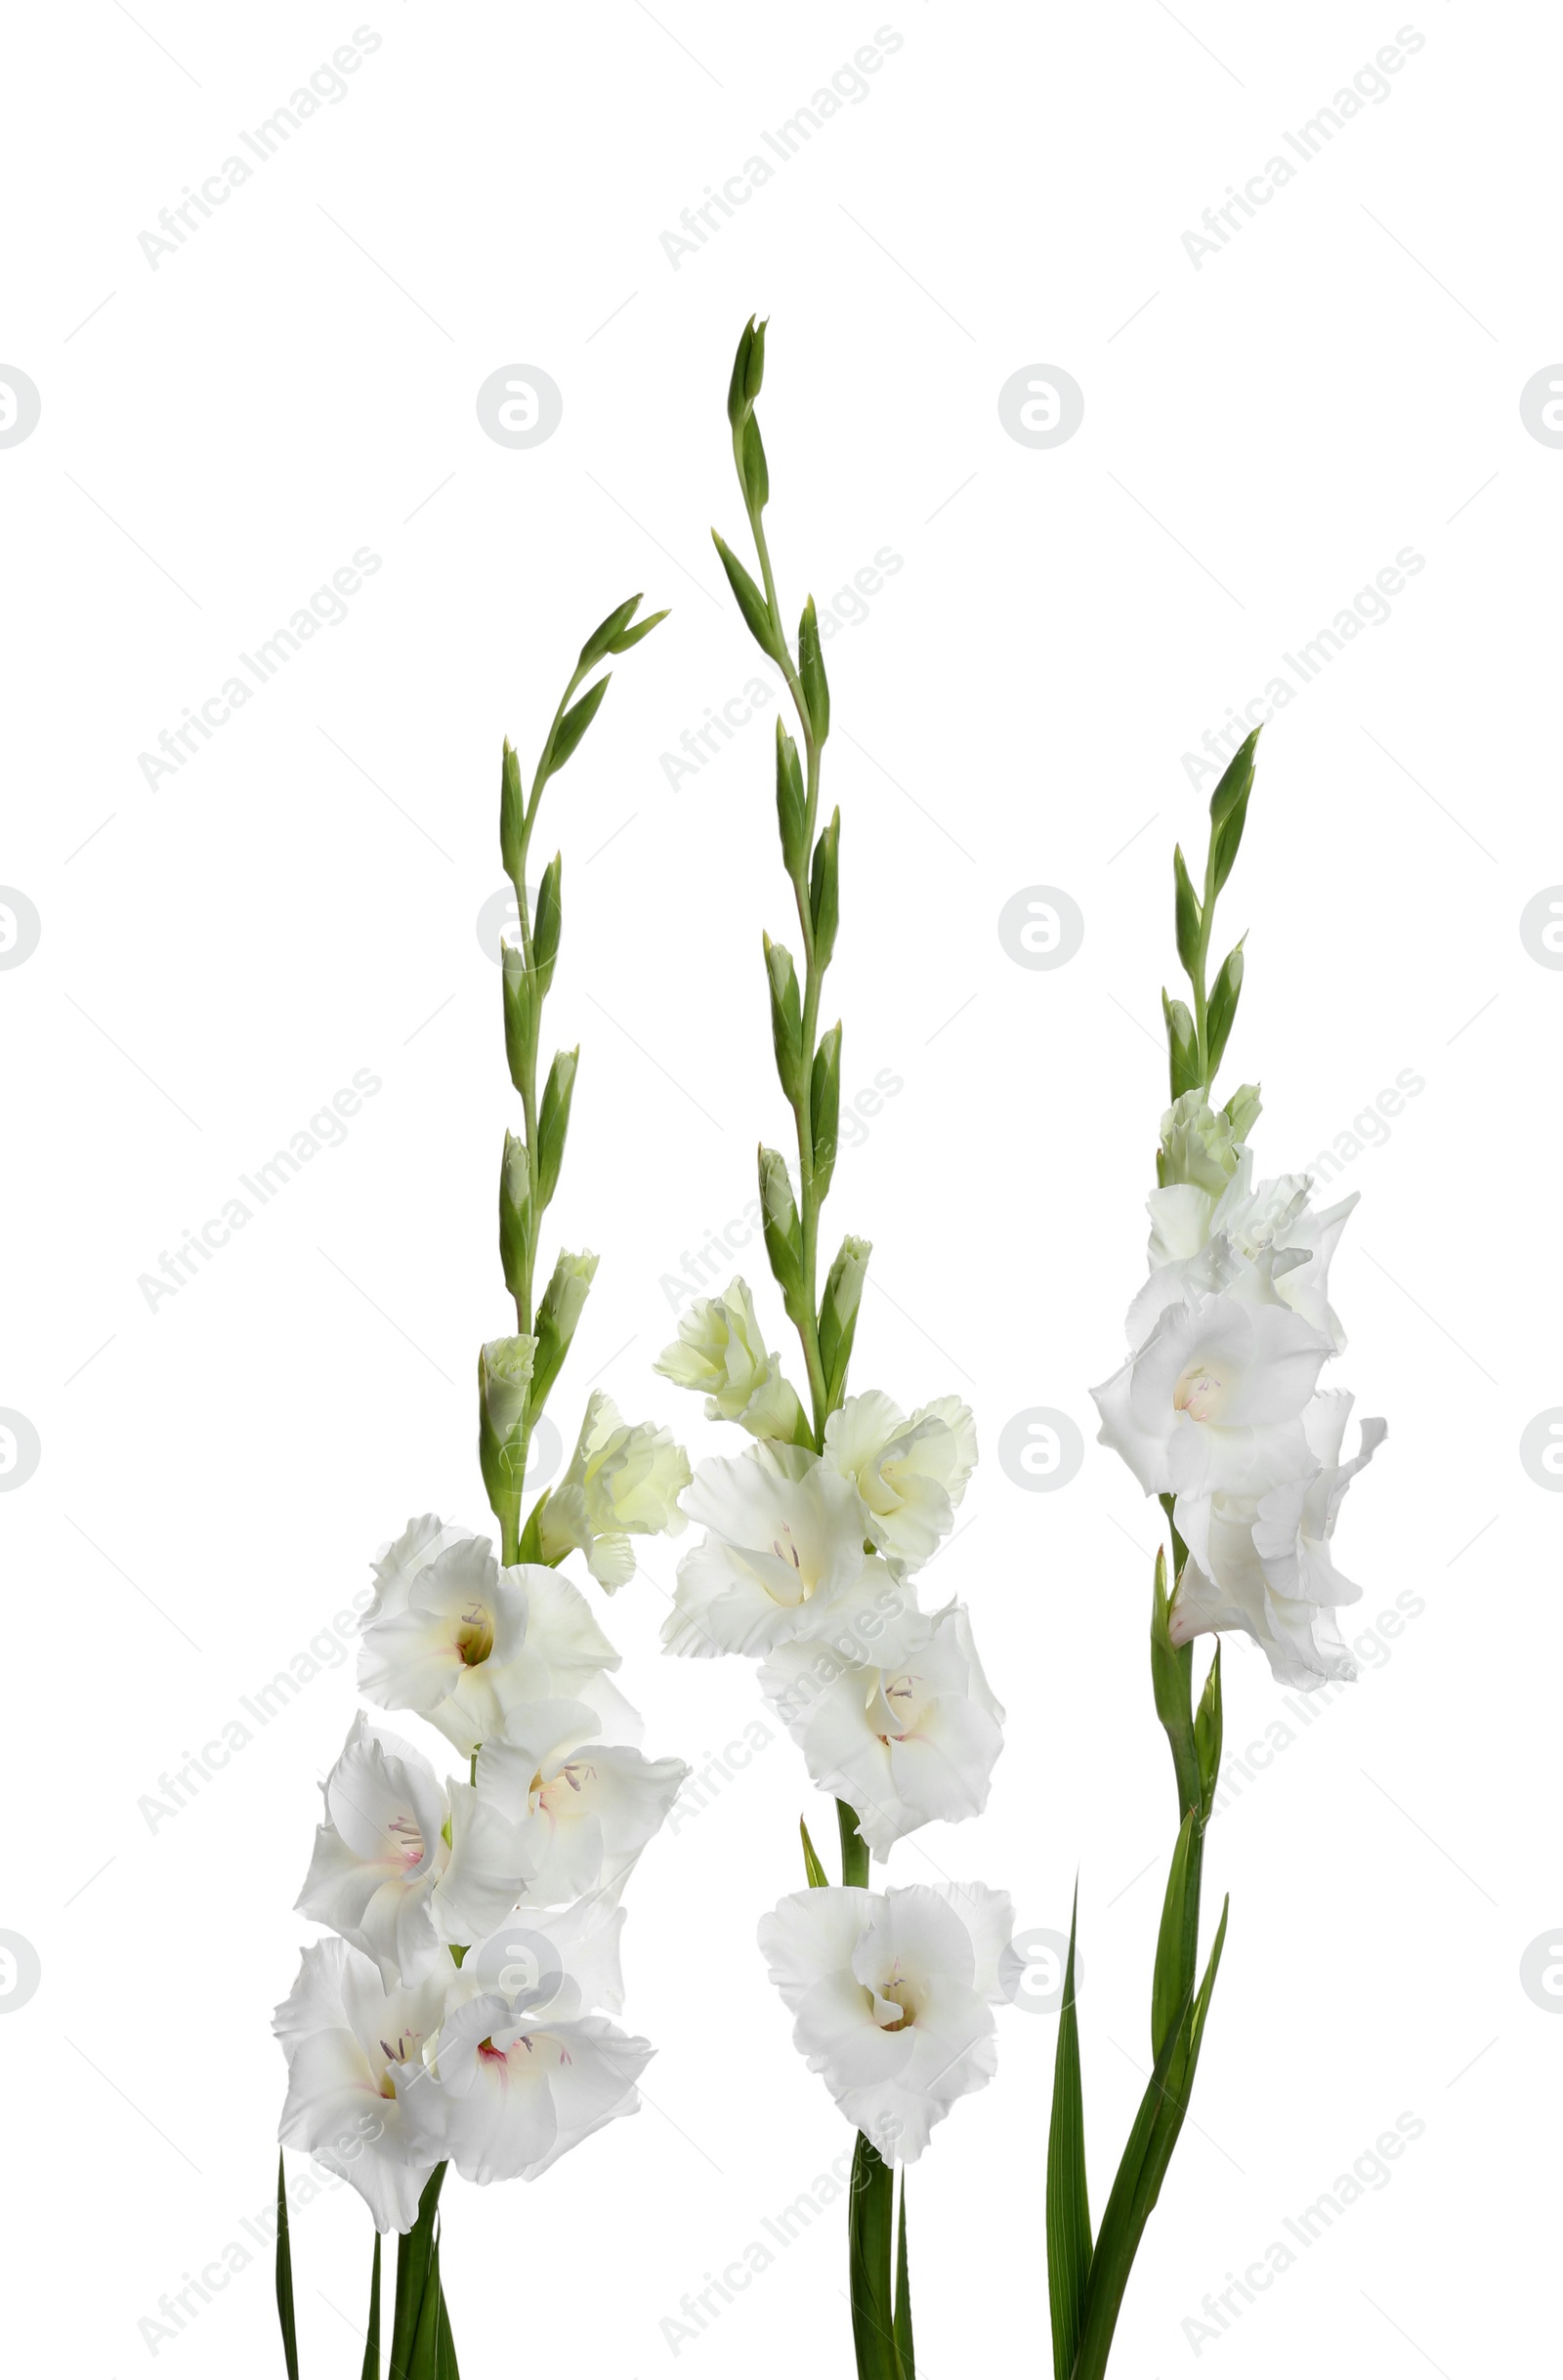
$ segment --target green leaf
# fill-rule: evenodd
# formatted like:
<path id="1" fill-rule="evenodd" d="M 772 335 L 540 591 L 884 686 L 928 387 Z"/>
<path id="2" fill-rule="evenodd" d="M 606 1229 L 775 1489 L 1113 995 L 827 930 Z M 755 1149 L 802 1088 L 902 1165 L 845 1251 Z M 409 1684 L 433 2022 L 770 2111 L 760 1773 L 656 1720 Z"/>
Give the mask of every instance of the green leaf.
<path id="1" fill-rule="evenodd" d="M 526 1143 L 506 1130 L 499 1195 L 499 1241 L 503 1275 L 508 1293 L 518 1300 L 526 1298 L 532 1244 L 532 1220 L 529 1164 Z"/>
<path id="2" fill-rule="evenodd" d="M 871 1242 L 848 1234 L 843 1241 L 826 1279 L 819 1316 L 819 1345 L 825 1381 L 827 1410 L 833 1410 L 843 1396 Z"/>
<path id="3" fill-rule="evenodd" d="M 1221 1649 L 1218 1637 L 1195 1719 L 1195 1737 L 1201 1787 L 1201 1826 L 1209 1818 L 1219 1774 L 1222 1747 L 1223 1722 L 1221 1688 Z"/>
<path id="4" fill-rule="evenodd" d="M 505 872 L 517 886 L 518 899 L 524 897 L 519 881 L 522 871 L 522 842 L 525 813 L 525 797 L 518 755 L 507 737 L 503 742 L 500 829 L 501 857 Z"/>
<path id="5" fill-rule="evenodd" d="M 764 1235 L 773 1274 L 782 1291 L 788 1316 L 797 1324 L 803 1319 L 803 1253 L 802 1227 L 785 1160 L 780 1152 L 762 1146 L 758 1152 L 758 1173 Z"/>
<path id="6" fill-rule="evenodd" d="M 827 1874 L 815 1850 L 805 1820 L 800 1816 L 800 1833 L 803 1851 L 807 1885 L 812 1888 L 828 1888 Z"/>
<path id="7" fill-rule="evenodd" d="M 768 502 L 770 493 L 767 462 L 757 417 L 751 412 L 745 422 L 740 438 L 740 455 L 741 477 L 748 510 L 752 521 Z"/>
<path id="8" fill-rule="evenodd" d="M 582 647 L 577 665 L 577 674 L 583 676 L 609 653 L 620 649 L 617 640 L 632 618 L 643 598 L 637 594 L 620 605 L 604 619 Z"/>
<path id="9" fill-rule="evenodd" d="M 836 1804 L 843 1871 L 842 1880 L 844 1886 L 866 1888 L 869 1881 L 869 1850 L 859 1830 L 857 1815 L 853 1808 L 839 1799 Z"/>
<path id="10" fill-rule="evenodd" d="M 1200 1085 L 1201 1079 L 1197 1032 L 1191 1012 L 1182 1000 L 1170 999 L 1163 988 L 1162 998 L 1168 1043 L 1171 1097 L 1174 1103 L 1188 1091 Z"/>
<path id="11" fill-rule="evenodd" d="M 1193 1969 L 1193 1929 L 1198 1923 L 1200 1815 L 1198 1803 L 1187 1811 L 1178 1834 L 1166 1883 L 1154 1970 L 1151 2030 L 1153 2055 L 1158 2054 L 1175 2019 L 1186 2008 Z"/>
<path id="12" fill-rule="evenodd" d="M 858 2380 L 901 2380 L 895 2336 L 895 2316 L 892 2275 L 894 2169 L 861 2132 L 855 2150 L 850 2190 L 849 2220 L 849 2279 Z"/>
<path id="13" fill-rule="evenodd" d="M 298 2380 L 299 2366 L 296 2340 L 293 2286 L 283 2153 L 279 2150 L 277 2192 L 277 2232 L 275 2255 L 275 2293 L 288 2380 Z"/>
<path id="14" fill-rule="evenodd" d="M 815 603 L 812 595 L 806 602 L 799 628 L 799 675 L 816 744 L 822 747 L 829 732 L 829 696 L 821 646 Z"/>
<path id="15" fill-rule="evenodd" d="M 1121 2161 L 1097 2244 L 1087 2288 L 1086 2317 L 1072 2380 L 1104 2380 L 1118 2315 L 1143 2232 L 1158 2199 L 1186 2114 L 1226 1932 L 1230 1904 L 1225 1902 L 1205 1973 L 1196 1994 L 1191 1984 L 1178 2019 L 1158 2059 Z"/>
<path id="16" fill-rule="evenodd" d="M 1180 961 L 1193 981 L 1198 964 L 1201 928 L 1201 908 L 1180 847 L 1175 847 L 1173 856 L 1175 896 L 1175 928 L 1177 948 Z"/>
<path id="17" fill-rule="evenodd" d="M 445 2362 L 443 2350 L 448 2334 L 448 2318 L 444 2310 L 440 2271 L 439 2223 L 435 2227 L 427 2277 L 412 2346 L 408 2380 L 445 2380 L 449 2367 Z"/>
<path id="18" fill-rule="evenodd" d="M 1245 802 L 1251 787 L 1255 766 L 1255 751 L 1260 730 L 1256 728 L 1244 742 L 1220 779 L 1211 797 L 1209 814 L 1213 826 L 1219 828 L 1241 803 Z"/>
<path id="19" fill-rule="evenodd" d="M 763 385 L 765 322 L 757 323 L 751 314 L 739 342 L 732 373 L 728 397 L 728 418 L 736 433 L 751 410 Z"/>
<path id="20" fill-rule="evenodd" d="M 815 1196 L 822 1204 L 828 1191 L 836 1156 L 839 1120 L 841 1027 L 838 1022 L 821 1037 L 812 1067 L 809 1112 Z"/>
<path id="21" fill-rule="evenodd" d="M 839 922 L 838 856 L 839 848 L 840 813 L 838 808 L 820 837 L 814 852 L 811 875 L 811 907 L 816 964 L 821 973 L 828 966 L 833 952 Z"/>
<path id="22" fill-rule="evenodd" d="M 796 1108 L 803 1092 L 803 1068 L 801 1001 L 794 965 L 789 951 L 765 933 L 763 945 L 770 988 L 774 1053 L 780 1081 L 789 1103 Z"/>
<path id="23" fill-rule="evenodd" d="M 1079 2345 L 1072 2371 L 1072 2380 L 1102 2380 L 1122 2297 L 1146 2217 L 1135 2223 L 1135 2201 L 1151 2147 L 1153 2130 L 1164 2101 L 1164 2085 L 1176 2052 L 1191 1993 L 1154 2067 L 1119 2163 L 1091 2260 L 1086 2285 Z"/>
<path id="24" fill-rule="evenodd" d="M 612 679 L 610 672 L 593 685 L 565 714 L 556 732 L 548 756 L 547 774 L 551 777 L 566 766 L 597 714 Z"/>
<path id="25" fill-rule="evenodd" d="M 1092 2254 L 1075 1977 L 1077 1887 L 1072 1916 L 1056 2050 L 1046 2173 L 1046 2241 L 1055 2380 L 1071 2380 L 1082 2323 L 1085 2291 Z"/>
<path id="26" fill-rule="evenodd" d="M 898 2370 L 905 2380 L 914 2380 L 915 2365 L 908 2256 L 906 2214 L 907 2167 L 902 2164 L 898 2199 L 897 2249 L 893 2332 Z"/>
<path id="27" fill-rule="evenodd" d="M 538 1174 L 537 1196 L 539 1216 L 551 1200 L 557 1188 L 568 1133 L 572 1097 L 578 1066 L 578 1044 L 573 1050 L 556 1052 L 544 1089 L 538 1119 Z"/>
<path id="28" fill-rule="evenodd" d="M 1155 1565 L 1151 1633 L 1151 1665 L 1155 1705 L 1171 1746 L 1181 1816 L 1200 1800 L 1192 1710 L 1192 1648 L 1172 1646 L 1169 1631 L 1171 1598 L 1167 1593 L 1165 1552 L 1159 1548 Z"/>
<path id="29" fill-rule="evenodd" d="M 359 2380 L 380 2380 L 381 2369 L 380 2353 L 381 2280 L 381 2235 L 376 2229 L 374 2239 L 368 2326 L 365 2335 L 365 2352 Z"/>
<path id="30" fill-rule="evenodd" d="M 616 655 L 628 651 L 648 635 L 669 615 L 669 609 L 665 606 L 619 635 L 609 649 Z"/>
<path id="31" fill-rule="evenodd" d="M 523 1093 L 528 1076 L 535 1013 L 534 978 L 528 969 L 524 951 L 501 939 L 500 948 L 505 1047 L 512 1082 L 518 1093 Z M 526 899 L 525 891 L 517 898 Z"/>
<path id="32" fill-rule="evenodd" d="M 1236 1016 L 1244 976 L 1243 940 L 1239 941 L 1223 963 L 1210 996 L 1206 1023 L 1209 1080 L 1213 1082 Z"/>
<path id="33" fill-rule="evenodd" d="M 532 933 L 533 983 L 536 1005 L 539 1009 L 551 986 L 561 935 L 562 921 L 562 856 L 557 853 L 544 870 L 538 893 L 536 913 Z"/>
<path id="34" fill-rule="evenodd" d="M 780 714 L 777 721 L 777 812 L 783 861 L 788 875 L 796 879 L 802 869 L 806 854 L 805 834 L 806 813 L 805 783 L 794 739 L 786 731 Z"/>
<path id="35" fill-rule="evenodd" d="M 437 2290 L 434 2267 L 438 2200 L 446 2169 L 444 2161 L 435 2167 L 420 2198 L 416 2224 L 399 2239 L 389 2380 L 425 2380 L 414 2361 L 425 2301 L 433 2281 Z"/>
<path id="36" fill-rule="evenodd" d="M 1218 827 L 1213 828 L 1212 858 L 1212 879 L 1214 892 L 1219 893 L 1230 876 L 1240 849 L 1249 795 L 1245 791 Z"/>
<path id="37" fill-rule="evenodd" d="M 760 588 L 714 528 L 711 533 L 734 596 L 746 625 L 763 649 L 779 662 L 784 659 L 784 650 Z"/>

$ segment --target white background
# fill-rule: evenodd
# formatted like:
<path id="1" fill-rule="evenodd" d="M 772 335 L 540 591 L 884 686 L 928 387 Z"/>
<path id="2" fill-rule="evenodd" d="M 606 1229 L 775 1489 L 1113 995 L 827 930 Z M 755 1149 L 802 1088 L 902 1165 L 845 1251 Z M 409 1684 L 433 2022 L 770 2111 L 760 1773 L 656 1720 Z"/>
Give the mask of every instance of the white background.
<path id="1" fill-rule="evenodd" d="M 1010 1728 L 988 1816 L 897 1850 L 891 1879 L 976 1875 L 1012 1890 L 1022 1924 L 1066 1925 L 1077 1867 L 1085 2101 L 1097 2211 L 1142 2086 L 1151 1949 L 1175 1811 L 1144 1649 L 1155 1511 L 1094 1441 L 1077 1480 L 1031 1494 L 996 1460 L 1003 1424 L 1027 1408 L 1068 1411 L 1092 1438 L 1087 1387 L 1119 1359 L 1164 1081 L 1157 996 L 1171 981 L 1170 845 L 1204 813 L 1183 760 L 1408 546 L 1425 560 L 1395 602 L 1275 715 L 1223 922 L 1252 932 L 1228 1082 L 1262 1077 L 1261 1172 L 1307 1164 L 1404 1069 L 1425 1080 L 1333 1189 L 1362 1190 L 1336 1272 L 1340 1378 L 1387 1414 L 1385 1452 L 1356 1487 L 1339 1552 L 1379 1611 L 1425 1604 L 1303 1731 L 1260 1657 L 1229 1648 L 1228 1745 L 1291 1738 L 1212 1827 L 1206 1871 L 1232 1926 L 1189 2127 L 1138 2261 L 1115 2370 L 1552 2368 L 1558 2027 L 1520 1988 L 1525 1947 L 1563 1918 L 1556 1855 L 1557 1513 L 1518 1459 L 1522 1428 L 1562 1400 L 1554 1217 L 1558 980 L 1522 948 L 1522 907 L 1561 877 L 1554 683 L 1563 456 L 1526 433 L 1519 393 L 1563 353 L 1554 225 L 1559 28 L 1542 9 L 1420 6 L 1421 50 L 1198 270 L 1181 237 L 1395 39 L 1394 11 L 903 7 L 900 47 L 815 139 L 676 270 L 659 243 L 877 31 L 874 12 L 381 6 L 349 89 L 154 270 L 137 242 L 354 30 L 353 11 L 148 3 L 139 22 L 110 1 L 15 21 L 2 140 L 10 271 L 1 359 L 29 374 L 43 418 L 0 455 L 6 523 L 3 877 L 36 906 L 41 940 L 0 979 L 10 1152 L 2 1404 L 40 1434 L 36 1475 L 0 1500 L 9 1651 L 4 1925 L 33 1944 L 42 1983 L 4 2019 L 13 2307 L 30 2361 L 130 2376 L 149 2360 L 138 2323 L 231 2241 L 254 2260 L 158 2348 L 159 2369 L 280 2370 L 264 2251 L 283 2067 L 267 2029 L 309 1931 L 289 1910 L 354 1706 L 349 1665 L 313 1684 L 173 1818 L 150 1831 L 137 1804 L 343 1608 L 409 1512 L 480 1521 L 472 1363 L 503 1326 L 493 1180 L 507 1121 L 496 974 L 476 916 L 496 885 L 499 744 L 537 744 L 582 634 L 643 586 L 673 618 L 618 669 L 541 827 L 566 853 L 557 1038 L 584 1045 L 566 1181 L 552 1220 L 604 1252 L 557 1409 L 571 1428 L 589 1374 L 702 1452 L 721 1435 L 649 1369 L 673 1321 L 664 1278 L 752 1196 L 752 1147 L 785 1123 L 770 1067 L 759 935 L 783 928 L 768 717 L 671 786 L 658 759 L 755 674 L 705 532 L 740 526 L 722 400 L 751 309 L 770 313 L 772 547 L 788 611 L 845 587 L 882 546 L 905 564 L 830 646 L 846 1088 L 903 1083 L 842 1162 L 827 1215 L 875 1242 L 857 1384 L 908 1405 L 950 1390 L 977 1408 L 986 1459 L 936 1577 L 968 1599 Z M 674 2355 L 661 2325 L 849 2144 L 753 1947 L 756 1917 L 800 1881 L 798 1811 L 826 1806 L 780 1737 L 701 1814 L 663 1834 L 630 1890 L 628 2022 L 659 2043 L 650 2101 L 541 2185 L 446 2192 L 446 2281 L 464 2369 L 850 2371 L 838 2209 Z M 1042 2159 L 1055 2021 L 1001 2015 L 1001 2067 L 911 2175 L 913 2283 L 925 2379 L 1047 2366 Z M 701 1763 L 756 1715 L 747 1664 L 674 1664 L 655 1652 L 675 1548 L 606 1612 L 650 1745 Z M 364 2210 L 345 2188 L 296 2217 L 307 2376 L 355 2371 L 368 2257 Z M 177 772 L 148 787 L 138 761 L 362 546 L 382 561 L 347 607 Z M 1426 2129 L 1394 2169 L 1198 2355 L 1184 2324 L 1405 2110 Z M 175 1298 L 137 1283 L 361 1067 L 384 1088 Z M 1083 426 L 1038 452 L 1005 434 L 996 394 L 1012 372 L 1050 363 L 1084 391 Z M 1056 973 L 1015 965 L 998 913 L 1034 885 L 1067 890 L 1084 947 Z M 475 393 L 491 371 L 530 363 L 564 396 L 544 444 L 485 437 Z"/>

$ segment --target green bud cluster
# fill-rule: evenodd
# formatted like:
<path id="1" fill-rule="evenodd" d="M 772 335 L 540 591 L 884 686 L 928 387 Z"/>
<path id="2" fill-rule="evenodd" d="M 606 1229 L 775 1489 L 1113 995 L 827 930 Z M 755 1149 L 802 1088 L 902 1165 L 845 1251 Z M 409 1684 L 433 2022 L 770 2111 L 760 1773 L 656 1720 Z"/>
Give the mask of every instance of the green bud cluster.
<path id="1" fill-rule="evenodd" d="M 518 1560 L 522 1486 L 532 1431 L 566 1357 L 597 1267 L 594 1254 L 563 1252 L 534 1309 L 533 1288 L 542 1220 L 558 1190 L 579 1062 L 579 1047 L 555 1052 L 539 1098 L 537 1083 L 543 1009 L 553 983 L 563 935 L 562 857 L 557 853 L 543 870 L 533 901 L 527 885 L 528 856 L 542 790 L 569 763 L 600 710 L 613 673 L 587 681 L 603 661 L 628 651 L 667 615 L 664 609 L 636 621 L 640 594 L 615 606 L 584 642 L 528 789 L 510 740 L 503 742 L 499 835 L 502 863 L 515 893 L 520 944 L 500 943 L 504 1040 L 511 1081 L 522 1102 L 523 1132 L 505 1134 L 499 1180 L 498 1232 L 502 1276 L 516 1311 L 516 1335 L 487 1343 L 480 1358 L 480 1461 L 486 1489 L 501 1529 L 502 1560 Z"/>
<path id="2" fill-rule="evenodd" d="M 755 407 L 763 386 L 766 325 L 751 318 L 739 339 L 727 397 L 735 464 L 759 567 L 758 580 L 714 529 L 713 540 L 740 615 L 759 646 L 782 670 L 797 716 L 801 746 L 778 717 L 776 739 L 776 812 L 783 866 L 793 889 L 802 964 L 768 933 L 763 939 L 775 1062 L 782 1090 L 793 1114 L 797 1148 L 797 1192 L 782 1154 L 763 1145 L 759 1152 L 759 1182 L 766 1249 L 788 1316 L 799 1334 L 809 1374 L 817 1445 L 829 1413 L 842 1399 L 869 1243 L 846 1239 L 816 1306 L 820 1212 L 831 1186 L 838 1148 L 841 1088 L 841 1025 L 819 1026 L 823 981 L 833 957 L 839 926 L 840 812 L 819 826 L 821 755 L 830 729 L 830 699 L 814 599 L 804 605 L 793 652 L 784 631 L 762 518 L 770 497 L 769 472 Z"/>

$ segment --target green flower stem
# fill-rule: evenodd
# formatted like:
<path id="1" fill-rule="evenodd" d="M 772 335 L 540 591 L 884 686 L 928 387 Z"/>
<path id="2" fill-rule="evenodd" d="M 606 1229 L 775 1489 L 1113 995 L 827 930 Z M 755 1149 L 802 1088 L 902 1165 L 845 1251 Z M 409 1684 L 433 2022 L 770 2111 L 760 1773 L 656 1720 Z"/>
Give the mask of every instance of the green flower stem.
<path id="1" fill-rule="evenodd" d="M 1217 889 L 1215 884 L 1216 829 L 1212 824 L 1209 832 L 1196 958 L 1191 973 L 1200 1080 L 1206 1101 L 1212 1087 L 1213 1068 L 1210 1062 L 1207 1031 L 1208 1008 L 1206 981 L 1208 955 L 1212 933 Z"/>
<path id="2" fill-rule="evenodd" d="M 526 869 L 531 836 L 561 723 L 590 666 L 577 663 L 555 712 L 534 774 L 524 813 L 515 871 L 511 878 L 520 919 L 523 954 L 528 981 L 534 980 L 532 932 L 526 882 Z M 533 1215 L 536 1211 L 539 1163 L 537 1121 L 536 1072 L 543 998 L 532 1003 L 521 1092 Z M 516 1295 L 518 1333 L 531 1332 L 536 1240 L 535 1230 L 529 1238 L 525 1267 L 525 1295 Z M 512 1563 L 516 1558 L 513 1552 L 504 1558 Z"/>
<path id="3" fill-rule="evenodd" d="M 818 1194 L 809 1104 L 824 970 L 818 963 L 807 870 L 816 836 L 822 751 L 782 624 L 761 509 L 748 503 L 745 489 L 746 510 L 761 570 L 767 608 L 775 633 L 781 665 L 802 730 L 805 751 L 805 817 L 800 856 L 788 874 L 794 893 L 805 964 L 802 1009 L 802 1061 L 799 1096 L 789 1102 L 794 1113 L 799 1159 L 802 1246 L 801 1313 L 795 1319 L 810 1385 L 816 1451 L 823 1451 L 824 1423 L 828 1416 L 827 1391 L 820 1349 L 817 1302 L 819 1226 L 823 1200 Z M 740 435 L 735 435 L 734 447 L 740 487 L 744 486 Z"/>

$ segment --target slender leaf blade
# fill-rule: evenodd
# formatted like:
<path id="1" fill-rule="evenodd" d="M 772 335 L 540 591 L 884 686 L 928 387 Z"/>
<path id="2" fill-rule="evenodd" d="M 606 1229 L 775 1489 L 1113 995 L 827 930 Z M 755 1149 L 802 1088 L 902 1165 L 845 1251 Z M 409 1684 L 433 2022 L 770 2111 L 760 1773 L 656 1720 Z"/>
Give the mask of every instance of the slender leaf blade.
<path id="1" fill-rule="evenodd" d="M 592 722 L 605 696 L 612 678 L 611 671 L 594 684 L 565 714 L 557 731 L 549 757 L 549 776 L 557 773 L 572 755 Z"/>
<path id="2" fill-rule="evenodd" d="M 360 2380 L 380 2380 L 381 2369 L 380 2343 L 382 2246 L 380 2233 L 376 2230 L 374 2237 L 368 2327 L 365 2338 L 365 2351 Z"/>
<path id="3" fill-rule="evenodd" d="M 903 2165 L 900 2179 L 893 2329 L 898 2380 L 915 2380 L 915 2364 L 908 2271 L 906 2216 L 907 2167 Z"/>
<path id="4" fill-rule="evenodd" d="M 860 2132 L 854 2155 L 849 2215 L 849 2280 L 858 2380 L 899 2380 L 894 2330 L 895 2317 L 892 2273 L 894 2166 L 885 2163 L 872 2144 Z"/>
<path id="5" fill-rule="evenodd" d="M 814 1848 L 805 1820 L 800 1816 L 800 1833 L 803 1851 L 807 1884 L 811 1888 L 824 1888 L 828 1886 L 827 1874 Z"/>
<path id="6" fill-rule="evenodd" d="M 1055 2380 L 1070 2380 L 1079 2341 L 1092 2246 L 1084 2143 L 1082 2093 L 1075 1985 L 1077 1887 L 1072 1916 L 1055 2058 L 1054 2084 L 1048 2141 L 1046 2186 L 1046 2240 Z"/>
<path id="7" fill-rule="evenodd" d="M 277 2231 L 275 2256 L 275 2293 L 288 2380 L 299 2380 L 299 2373 L 284 2159 L 279 2150 L 277 2192 Z"/>

